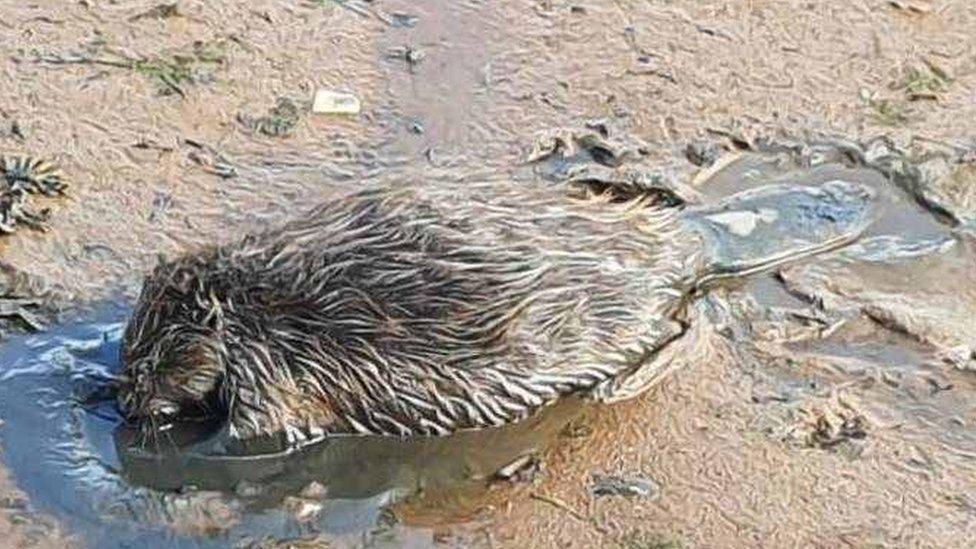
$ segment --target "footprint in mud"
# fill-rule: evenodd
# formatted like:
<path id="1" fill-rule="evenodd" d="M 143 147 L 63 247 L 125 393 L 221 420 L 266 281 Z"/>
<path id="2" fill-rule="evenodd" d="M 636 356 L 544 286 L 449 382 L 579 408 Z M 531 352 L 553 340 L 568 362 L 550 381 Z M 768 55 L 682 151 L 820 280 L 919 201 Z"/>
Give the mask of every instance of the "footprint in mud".
<path id="1" fill-rule="evenodd" d="M 578 412 L 578 403 L 568 403 L 517 426 L 440 438 L 411 440 L 362 436 L 337 437 L 299 450 L 240 448 L 244 453 L 227 453 L 219 430 L 181 425 L 149 447 L 122 421 L 106 389 L 118 368 L 119 345 L 126 311 L 119 307 L 105 307 L 83 321 L 53 326 L 46 333 L 13 337 L 0 350 L 0 442 L 4 464 L 35 510 L 58 518 L 66 530 L 93 547 L 131 547 L 150 536 L 166 547 L 226 547 L 228 540 L 245 545 L 311 536 L 354 545 L 378 534 L 394 546 L 400 540 L 430 539 L 430 530 L 395 524 L 384 509 L 421 489 L 426 493 L 479 494 L 493 474 L 515 458 L 539 450 Z"/>

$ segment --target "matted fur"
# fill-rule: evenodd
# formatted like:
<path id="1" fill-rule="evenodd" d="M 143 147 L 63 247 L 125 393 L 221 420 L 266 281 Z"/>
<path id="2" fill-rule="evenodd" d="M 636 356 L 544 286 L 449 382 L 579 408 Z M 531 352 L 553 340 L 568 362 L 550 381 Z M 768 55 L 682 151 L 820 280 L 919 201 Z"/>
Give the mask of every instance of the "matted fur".
<path id="1" fill-rule="evenodd" d="M 226 245 L 205 249 L 159 265 L 147 279 L 124 337 L 123 359 L 128 380 L 120 392 L 120 405 L 130 417 L 175 413 L 189 405 L 227 414 L 233 436 L 244 438 L 284 431 L 297 439 L 328 432 L 437 435 L 517 421 L 567 393 L 589 393 L 611 400 L 635 395 L 648 387 L 611 383 L 642 368 L 660 347 L 684 333 L 680 318 L 700 260 L 698 235 L 683 230 L 677 211 L 655 206 L 648 196 L 620 203 L 600 196 L 569 200 L 564 188 L 484 182 L 357 192 L 330 202 L 279 228 Z M 652 372 L 641 372 L 641 379 L 656 379 Z"/>

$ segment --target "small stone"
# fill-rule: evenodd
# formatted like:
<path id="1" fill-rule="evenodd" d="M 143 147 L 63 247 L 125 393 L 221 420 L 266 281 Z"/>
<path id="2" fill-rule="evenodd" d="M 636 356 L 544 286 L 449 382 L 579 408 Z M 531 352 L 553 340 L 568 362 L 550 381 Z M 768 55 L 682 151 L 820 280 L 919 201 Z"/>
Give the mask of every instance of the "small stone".
<path id="1" fill-rule="evenodd" d="M 327 496 L 328 490 L 325 486 L 318 482 L 312 481 L 302 489 L 299 495 L 304 498 L 316 500 L 322 500 Z"/>
<path id="2" fill-rule="evenodd" d="M 10 125 L 10 135 L 22 140 L 26 139 L 25 135 L 18 121 L 17 120 L 13 120 Z"/>
<path id="3" fill-rule="evenodd" d="M 392 27 L 411 28 L 415 26 L 418 20 L 418 17 L 404 12 L 395 12 L 388 14 L 392 22 Z"/>
<path id="4" fill-rule="evenodd" d="M 323 504 L 303 498 L 291 497 L 286 497 L 284 501 L 284 506 L 297 522 L 309 522 L 317 518 L 323 509 Z"/>
<path id="5" fill-rule="evenodd" d="M 359 99 L 352 94 L 321 89 L 316 92 L 313 103 L 312 112 L 322 114 L 358 114 L 361 109 L 361 104 Z"/>
<path id="6" fill-rule="evenodd" d="M 253 498 L 259 496 L 263 491 L 262 487 L 248 480 L 240 480 L 235 486 L 234 491 L 237 496 L 245 498 Z"/>
<path id="7" fill-rule="evenodd" d="M 387 57 L 393 59 L 400 59 L 406 61 L 411 67 L 420 63 L 427 55 L 421 50 L 412 46 L 408 45 L 399 47 L 391 48 L 387 53 Z"/>
<path id="8" fill-rule="evenodd" d="M 686 158 L 695 166 L 706 168 L 712 166 L 718 159 L 721 156 L 722 152 L 715 144 L 701 141 L 696 141 L 687 144 L 685 151 Z"/>
<path id="9" fill-rule="evenodd" d="M 422 51 L 412 47 L 406 47 L 404 56 L 406 61 L 412 65 L 416 65 L 425 58 L 426 54 Z"/>
<path id="10" fill-rule="evenodd" d="M 660 486 L 653 480 L 635 476 L 629 477 L 614 475 L 608 475 L 592 474 L 592 483 L 590 490 L 594 496 L 616 496 L 649 498 L 656 499 L 660 494 Z"/>
<path id="11" fill-rule="evenodd" d="M 759 223 L 771 224 L 777 220 L 778 214 L 774 209 L 761 209 L 757 211 L 749 211 L 745 210 L 721 212 L 706 217 L 709 221 L 723 226 L 731 233 L 738 236 L 747 236 L 755 230 Z"/>

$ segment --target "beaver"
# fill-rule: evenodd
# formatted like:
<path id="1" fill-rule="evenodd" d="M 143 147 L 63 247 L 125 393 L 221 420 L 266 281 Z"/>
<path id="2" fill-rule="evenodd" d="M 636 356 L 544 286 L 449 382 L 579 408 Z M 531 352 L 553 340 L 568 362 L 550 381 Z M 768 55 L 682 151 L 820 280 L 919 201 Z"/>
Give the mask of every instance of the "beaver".
<path id="1" fill-rule="evenodd" d="M 339 433 L 391 435 L 441 435 L 517 422 L 565 395 L 578 394 L 607 402 L 631 398 L 649 389 L 668 367 L 655 357 L 676 340 L 692 333 L 684 311 L 713 281 L 762 270 L 852 242 L 870 221 L 874 193 L 862 185 L 837 180 L 811 187 L 772 185 L 740 193 L 712 206 L 674 207 L 649 194 L 621 198 L 608 192 L 571 197 L 557 186 L 486 183 L 420 184 L 407 188 L 375 188 L 346 193 L 279 227 L 161 261 L 147 277 L 122 338 L 123 375 L 117 401 L 126 418 L 160 424 L 193 417 L 221 418 L 234 440 L 285 435 L 293 442 Z"/>

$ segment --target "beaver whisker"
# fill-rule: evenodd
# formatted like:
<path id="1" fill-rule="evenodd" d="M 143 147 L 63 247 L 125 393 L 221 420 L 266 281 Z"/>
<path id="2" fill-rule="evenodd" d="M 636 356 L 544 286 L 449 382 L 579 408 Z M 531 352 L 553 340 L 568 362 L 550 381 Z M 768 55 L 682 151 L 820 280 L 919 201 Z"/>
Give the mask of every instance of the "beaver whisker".
<path id="1" fill-rule="evenodd" d="M 148 449 L 152 444 L 152 450 L 158 455 L 163 453 L 163 448 L 161 444 L 161 438 L 165 436 L 166 440 L 171 448 L 177 448 L 178 446 L 172 435 L 171 431 L 174 425 L 170 420 L 161 424 L 159 421 L 163 414 L 155 413 L 151 413 L 144 417 L 147 421 L 139 424 L 139 434 L 136 443 L 137 448 Z"/>
<path id="2" fill-rule="evenodd" d="M 138 447 L 145 449 L 151 443 L 155 446 L 155 450 L 158 454 L 160 449 L 156 437 L 156 419 L 151 414 L 145 418 L 148 420 L 148 424 L 144 422 L 139 427 L 139 436 Z"/>

